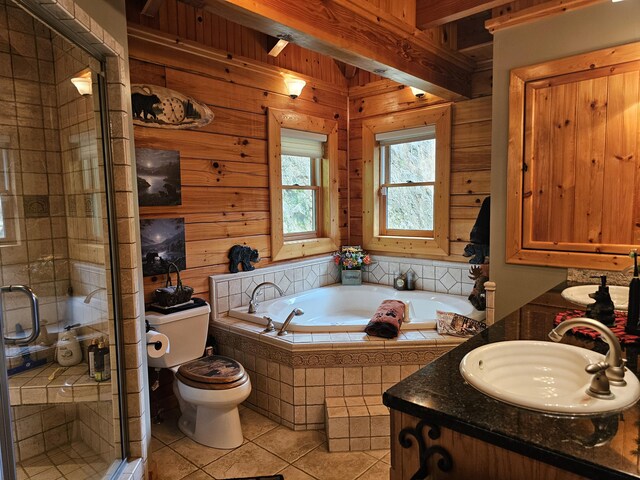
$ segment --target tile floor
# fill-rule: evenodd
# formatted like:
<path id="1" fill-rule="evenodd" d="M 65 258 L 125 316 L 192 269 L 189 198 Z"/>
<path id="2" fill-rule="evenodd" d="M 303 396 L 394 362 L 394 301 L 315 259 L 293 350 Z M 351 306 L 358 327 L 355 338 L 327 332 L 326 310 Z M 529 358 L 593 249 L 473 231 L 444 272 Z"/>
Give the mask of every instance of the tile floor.
<path id="1" fill-rule="evenodd" d="M 222 479 L 281 473 L 286 480 L 389 480 L 390 456 L 388 450 L 329 453 L 324 430 L 293 431 L 245 407 L 239 407 L 245 440 L 244 444 L 235 450 L 222 450 L 206 447 L 194 442 L 182 434 L 177 426 L 178 410 L 173 410 L 164 414 L 164 423 L 152 426 L 151 460 L 155 465 L 154 480 L 201 480 Z"/>
<path id="2" fill-rule="evenodd" d="M 17 468 L 18 480 L 96 480 L 103 479 L 110 466 L 100 456 L 94 452 L 83 442 L 77 441 L 51 450 L 46 453 L 18 463 Z"/>

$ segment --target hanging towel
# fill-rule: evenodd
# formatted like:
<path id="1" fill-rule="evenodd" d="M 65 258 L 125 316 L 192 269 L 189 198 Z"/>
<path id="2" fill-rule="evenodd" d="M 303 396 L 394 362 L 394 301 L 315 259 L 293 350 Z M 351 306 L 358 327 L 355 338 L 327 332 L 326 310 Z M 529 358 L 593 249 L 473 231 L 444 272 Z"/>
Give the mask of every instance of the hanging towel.
<path id="1" fill-rule="evenodd" d="M 372 318 L 366 326 L 365 331 L 368 335 L 376 336 L 389 339 L 397 337 L 404 317 L 405 309 L 404 303 L 398 300 L 384 300 L 378 308 Z"/>

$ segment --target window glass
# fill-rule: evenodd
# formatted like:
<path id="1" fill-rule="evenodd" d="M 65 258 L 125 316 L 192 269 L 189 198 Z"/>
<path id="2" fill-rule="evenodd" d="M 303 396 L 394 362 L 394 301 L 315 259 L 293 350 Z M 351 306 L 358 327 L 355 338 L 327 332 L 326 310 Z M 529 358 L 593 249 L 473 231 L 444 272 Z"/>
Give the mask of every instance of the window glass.
<path id="1" fill-rule="evenodd" d="M 388 150 L 389 154 L 389 183 L 427 182 L 431 182 L 435 181 L 435 149 L 436 143 L 435 139 L 427 139 L 390 145 Z"/>
<path id="2" fill-rule="evenodd" d="M 396 230 L 425 230 L 429 231 L 433 230 L 433 202 L 434 186 L 407 186 L 405 187 L 389 187 L 387 193 L 387 210 L 386 214 L 387 224 L 387 229 Z"/>
<path id="3" fill-rule="evenodd" d="M 283 231 L 285 235 L 290 234 L 310 232 L 315 231 L 316 221 L 316 211 L 315 190 L 303 189 L 283 189 L 282 193 L 283 207 Z"/>
<path id="4" fill-rule="evenodd" d="M 282 155 L 281 159 L 282 165 L 282 185 L 289 185 L 310 186 L 312 181 L 312 171 L 311 167 L 312 163 L 311 158 L 302 156 Z"/>

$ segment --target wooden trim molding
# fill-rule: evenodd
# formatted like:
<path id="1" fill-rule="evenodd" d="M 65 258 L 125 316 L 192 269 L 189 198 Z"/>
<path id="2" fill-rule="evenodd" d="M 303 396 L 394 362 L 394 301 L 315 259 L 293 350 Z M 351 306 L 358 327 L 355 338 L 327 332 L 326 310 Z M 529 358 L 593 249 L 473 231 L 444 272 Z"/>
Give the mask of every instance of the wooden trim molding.
<path id="1" fill-rule="evenodd" d="M 338 122 L 291 111 L 269 108 L 268 113 L 268 151 L 271 221 L 271 253 L 272 261 L 276 261 L 332 252 L 339 248 L 340 238 L 338 223 L 339 212 L 338 207 Z M 315 238 L 287 241 L 284 237 L 283 228 L 281 149 L 281 128 L 287 128 L 328 135 L 321 170 L 322 179 L 320 185 L 322 190 L 319 226 L 319 236 Z"/>
<path id="2" fill-rule="evenodd" d="M 615 177 L 619 183 L 607 187 L 616 190 L 616 195 L 638 202 L 638 177 L 617 172 L 631 161 L 640 164 L 636 158 L 640 144 L 637 136 L 638 106 L 637 73 L 640 69 L 640 41 L 512 70 L 510 76 L 508 161 L 507 176 L 506 263 L 613 270 L 621 270 L 631 264 L 627 254 L 640 236 L 640 216 L 632 204 L 623 212 L 618 204 L 611 205 L 611 195 L 598 197 L 596 185 L 583 180 L 579 185 L 576 178 L 596 174 L 590 171 L 596 169 L 601 182 Z M 574 170 L 563 173 L 562 181 L 553 180 L 553 188 L 559 197 L 566 190 L 580 210 L 573 206 L 561 223 L 572 233 L 578 218 L 583 224 L 591 218 L 594 225 L 580 229 L 590 232 L 588 239 L 583 235 L 545 233 L 544 228 L 559 228 L 556 214 L 545 221 L 538 210 L 546 192 L 546 206 L 554 213 L 558 203 L 548 204 L 553 194 L 541 173 L 554 159 L 583 158 L 592 159 L 587 166 L 573 165 Z M 551 145 L 558 143 L 553 136 L 560 127 L 560 122 L 533 124 L 534 112 L 544 106 L 536 101 L 536 89 L 557 86 L 571 86 L 573 94 L 562 101 L 572 112 L 554 111 L 554 118 L 563 118 L 562 127 L 575 129 L 574 138 L 559 137 L 568 147 L 557 146 L 549 153 L 539 146 L 541 136 L 548 137 Z M 582 82 L 604 81 L 604 94 L 582 88 Z M 591 129 L 589 115 L 597 115 L 597 126 L 601 141 L 591 140 Z M 637 79 L 627 95 L 620 85 L 625 74 Z M 547 102 L 551 94 L 543 93 L 539 102 Z M 614 223 L 607 230 L 602 227 L 604 221 Z M 625 119 L 618 118 L 617 111 L 625 111 Z M 607 169 L 612 169 L 608 177 L 602 177 Z M 599 114 L 595 108 L 608 110 Z M 606 81 L 611 83 L 607 94 Z M 622 233 L 632 229 L 632 234 Z"/>
<path id="3" fill-rule="evenodd" d="M 499 30 L 540 20 L 543 18 L 561 14 L 602 3 L 608 2 L 611 0 L 554 0 L 513 12 L 512 12 L 490 19 L 485 22 L 485 27 L 489 32 L 494 33 Z"/>
<path id="4" fill-rule="evenodd" d="M 449 254 L 450 155 L 451 147 L 451 104 L 447 103 L 404 112 L 376 117 L 363 121 L 362 132 L 363 172 L 363 245 L 368 251 L 379 253 L 397 253 L 417 255 L 423 257 L 441 257 Z M 434 208 L 434 238 L 386 236 L 381 235 L 380 216 L 380 201 L 377 192 L 381 184 L 379 164 L 380 160 L 379 149 L 376 145 L 375 134 L 416 127 L 435 124 L 436 132 L 436 174 Z"/>

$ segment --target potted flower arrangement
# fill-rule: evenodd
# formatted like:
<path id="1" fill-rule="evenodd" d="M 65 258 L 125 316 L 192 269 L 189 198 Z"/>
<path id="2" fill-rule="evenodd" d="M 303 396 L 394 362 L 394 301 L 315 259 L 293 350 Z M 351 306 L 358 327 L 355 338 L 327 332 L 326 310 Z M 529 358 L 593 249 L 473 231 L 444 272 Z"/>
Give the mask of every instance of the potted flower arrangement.
<path id="1" fill-rule="evenodd" d="M 334 255 L 334 261 L 339 267 L 341 271 L 342 283 L 346 285 L 360 285 L 362 282 L 362 267 L 371 263 L 370 256 L 359 246 L 343 246 L 340 251 L 336 252 Z"/>

